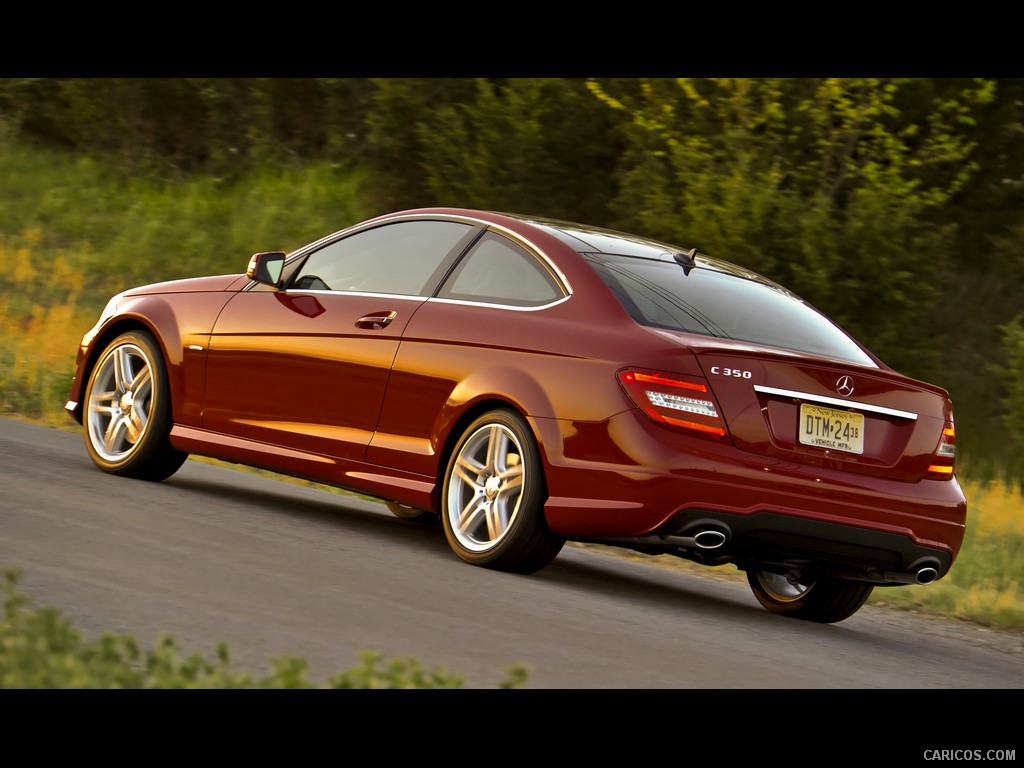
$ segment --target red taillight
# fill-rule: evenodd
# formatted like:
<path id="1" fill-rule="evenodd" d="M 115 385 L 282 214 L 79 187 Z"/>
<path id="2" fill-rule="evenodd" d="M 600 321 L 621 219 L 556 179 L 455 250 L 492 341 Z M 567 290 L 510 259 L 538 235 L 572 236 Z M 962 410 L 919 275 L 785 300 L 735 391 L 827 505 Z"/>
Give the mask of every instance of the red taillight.
<path id="1" fill-rule="evenodd" d="M 730 441 L 724 420 L 705 380 L 699 377 L 631 370 L 619 372 L 620 381 L 631 400 L 653 421 L 687 431 L 692 434 L 722 442 Z"/>
<path id="2" fill-rule="evenodd" d="M 955 446 L 955 429 L 951 414 L 947 420 L 931 463 L 925 476 L 935 479 L 950 479 L 954 473 L 956 451 Z"/>

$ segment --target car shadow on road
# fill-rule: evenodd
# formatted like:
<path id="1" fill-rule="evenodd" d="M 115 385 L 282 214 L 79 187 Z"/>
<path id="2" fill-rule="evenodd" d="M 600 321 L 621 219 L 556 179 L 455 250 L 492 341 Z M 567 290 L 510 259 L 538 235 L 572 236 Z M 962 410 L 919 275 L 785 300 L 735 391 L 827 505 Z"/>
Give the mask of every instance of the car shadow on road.
<path id="1" fill-rule="evenodd" d="M 222 481 L 203 472 L 177 475 L 161 484 L 238 505 L 247 514 L 265 514 L 327 525 L 343 534 L 347 532 L 376 536 L 415 549 L 420 555 L 437 560 L 439 568 L 479 568 L 478 579 L 489 586 L 496 579 L 514 579 L 548 590 L 577 592 L 582 596 L 598 594 L 622 600 L 627 605 L 659 612 L 685 613 L 690 621 L 703 617 L 709 620 L 735 622 L 785 633 L 794 632 L 802 636 L 834 639 L 846 634 L 863 639 L 864 629 L 853 626 L 856 620 L 826 625 L 800 621 L 772 615 L 759 606 L 742 580 L 673 569 L 635 556 L 567 545 L 553 562 L 537 573 L 526 575 L 504 573 L 461 562 L 449 548 L 440 527 L 393 516 L 380 501 L 254 475 L 246 478 L 247 488 Z M 224 469 L 242 474 L 244 470 Z"/>

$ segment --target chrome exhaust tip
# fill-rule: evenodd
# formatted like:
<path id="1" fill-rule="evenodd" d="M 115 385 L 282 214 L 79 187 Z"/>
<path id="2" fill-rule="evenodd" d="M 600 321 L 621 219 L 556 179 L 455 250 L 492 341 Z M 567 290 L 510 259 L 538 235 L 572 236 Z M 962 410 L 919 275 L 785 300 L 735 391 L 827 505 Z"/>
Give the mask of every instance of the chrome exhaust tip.
<path id="1" fill-rule="evenodd" d="M 729 539 L 728 532 L 717 527 L 702 527 L 698 528 L 690 528 L 696 532 L 680 535 L 659 536 L 655 539 L 648 539 L 649 541 L 692 549 L 713 550 L 721 548 Z"/>
<path id="2" fill-rule="evenodd" d="M 707 529 L 697 532 L 692 536 L 694 543 L 698 548 L 708 550 L 716 549 L 724 545 L 727 541 L 727 537 L 725 533 L 719 530 L 711 529 Z"/>
<path id="3" fill-rule="evenodd" d="M 933 562 L 928 562 L 917 567 L 916 570 L 893 572 L 892 571 L 881 574 L 886 581 L 903 584 L 915 584 L 924 585 L 929 584 L 938 579 L 939 575 L 938 566 Z"/>

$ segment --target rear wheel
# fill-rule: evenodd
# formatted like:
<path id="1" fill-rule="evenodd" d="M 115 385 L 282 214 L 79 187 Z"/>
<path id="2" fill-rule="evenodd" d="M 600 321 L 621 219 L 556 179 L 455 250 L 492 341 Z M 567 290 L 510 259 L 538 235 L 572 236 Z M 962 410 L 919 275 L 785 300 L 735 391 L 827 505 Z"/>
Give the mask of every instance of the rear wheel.
<path id="1" fill-rule="evenodd" d="M 518 573 L 532 573 L 549 564 L 561 550 L 566 541 L 549 530 L 544 517 L 545 486 L 539 450 L 528 426 L 518 413 L 502 409 L 486 413 L 471 424 L 462 435 L 450 459 L 443 486 L 442 523 L 448 544 L 460 558 L 471 564 Z"/>
<path id="2" fill-rule="evenodd" d="M 873 589 L 873 585 L 809 573 L 798 569 L 782 574 L 767 571 L 750 569 L 745 572 L 753 593 L 762 606 L 773 613 L 820 623 L 832 623 L 844 620 L 858 611 L 867 600 Z"/>
<path id="3" fill-rule="evenodd" d="M 171 409 L 166 368 L 159 346 L 149 333 L 133 330 L 118 337 L 106 347 L 93 369 L 85 388 L 85 411 L 83 424 L 87 449 L 94 463 L 101 469 L 111 474 L 155 481 L 166 479 L 180 468 L 188 454 L 177 451 L 170 445 Z"/>

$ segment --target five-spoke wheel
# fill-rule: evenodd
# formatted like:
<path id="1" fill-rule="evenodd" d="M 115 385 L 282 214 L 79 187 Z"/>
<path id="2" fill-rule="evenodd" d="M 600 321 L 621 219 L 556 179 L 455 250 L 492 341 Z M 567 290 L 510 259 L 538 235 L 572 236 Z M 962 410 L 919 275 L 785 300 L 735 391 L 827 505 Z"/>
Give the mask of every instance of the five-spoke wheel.
<path id="1" fill-rule="evenodd" d="M 466 562 L 502 570 L 524 573 L 537 571 L 553 561 L 566 541 L 549 530 L 544 517 L 545 488 L 540 454 L 529 427 L 519 414 L 510 410 L 500 409 L 482 415 L 466 429 L 451 456 L 444 481 L 442 503 L 442 522 L 447 540 L 455 553 Z"/>
<path id="2" fill-rule="evenodd" d="M 134 331 L 120 335 L 107 346 L 93 368 L 85 390 L 85 412 L 83 422 L 87 449 L 94 462 L 103 470 L 114 474 L 159 481 L 173 474 L 188 456 L 172 448 L 168 440 L 171 423 L 170 403 L 166 369 L 159 346 L 147 332 Z"/>

